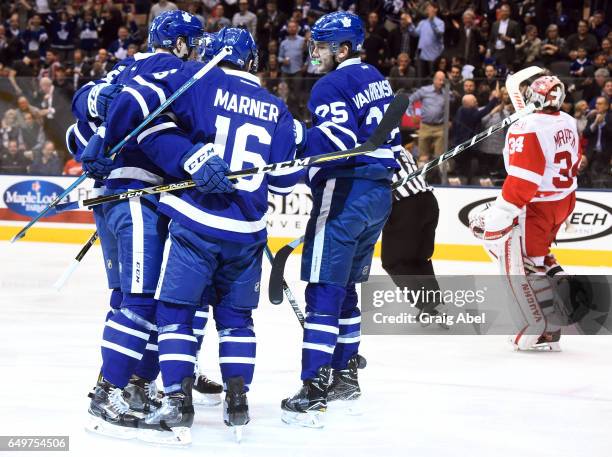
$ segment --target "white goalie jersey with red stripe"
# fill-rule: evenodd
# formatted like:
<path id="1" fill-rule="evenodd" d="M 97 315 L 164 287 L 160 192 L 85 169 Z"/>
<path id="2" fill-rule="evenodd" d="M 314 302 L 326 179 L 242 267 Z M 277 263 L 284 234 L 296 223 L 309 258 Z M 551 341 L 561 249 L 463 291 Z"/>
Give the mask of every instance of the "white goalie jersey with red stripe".
<path id="1" fill-rule="evenodd" d="M 564 112 L 557 112 L 553 114 L 541 113 L 533 113 L 515 122 L 508 131 L 503 152 L 506 170 L 508 174 L 503 186 L 502 193 L 504 199 L 520 208 L 532 201 L 554 201 L 563 199 L 577 188 L 576 175 L 580 158 L 579 139 L 575 119 Z"/>

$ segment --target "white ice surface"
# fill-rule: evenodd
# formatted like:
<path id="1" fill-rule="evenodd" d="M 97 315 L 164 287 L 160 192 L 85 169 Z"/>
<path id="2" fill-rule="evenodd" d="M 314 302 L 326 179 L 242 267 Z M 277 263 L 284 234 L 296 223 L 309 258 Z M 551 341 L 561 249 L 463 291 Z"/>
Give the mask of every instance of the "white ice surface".
<path id="1" fill-rule="evenodd" d="M 238 446 L 222 421 L 220 408 L 196 410 L 192 448 L 183 450 L 151 447 L 136 441 L 119 441 L 88 434 L 83 430 L 88 401 L 86 394 L 94 384 L 100 364 L 99 345 L 107 303 L 100 248 L 93 248 L 61 294 L 50 288 L 79 249 L 76 245 L 0 242 L 0 435 L 69 435 L 72 456 L 171 455 L 226 456 L 367 456 L 539 457 L 612 456 L 612 340 L 608 337 L 564 337 L 562 353 L 516 353 L 510 350 L 503 336 L 363 336 L 361 352 L 368 358 L 368 368 L 360 372 L 365 414 L 357 418 L 335 414 L 331 406 L 325 430 L 312 430 L 290 427 L 280 422 L 280 399 L 298 390 L 301 329 L 288 303 L 273 307 L 263 295 L 255 320 L 258 343 L 256 374 L 249 398 L 252 420 L 245 429 L 243 442 Z M 202 361 L 206 374 L 219 381 L 215 332 L 210 327 L 205 340 Z M 492 265 L 481 263 L 435 262 L 436 272 L 445 274 L 491 272 Z M 299 257 L 294 255 L 289 264 L 287 277 L 301 303 L 303 286 L 298 280 Z M 611 273 L 594 268 L 570 269 L 576 273 Z M 373 271 L 383 272 L 377 259 Z"/>

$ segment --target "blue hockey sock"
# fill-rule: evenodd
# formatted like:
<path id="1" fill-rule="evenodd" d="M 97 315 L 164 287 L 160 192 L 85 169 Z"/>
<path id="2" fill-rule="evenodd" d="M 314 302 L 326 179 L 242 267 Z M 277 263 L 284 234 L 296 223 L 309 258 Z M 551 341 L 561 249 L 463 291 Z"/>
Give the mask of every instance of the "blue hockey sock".
<path id="1" fill-rule="evenodd" d="M 209 315 L 209 308 L 208 304 L 202 306 L 197 308 L 193 322 L 193 332 L 197 339 L 197 350 L 200 351 L 205 332 L 205 328 L 207 324 Z"/>
<path id="2" fill-rule="evenodd" d="M 340 370 L 347 368 L 349 359 L 358 353 L 360 341 L 361 315 L 359 308 L 357 307 L 358 299 L 354 283 L 346 287 L 347 294 L 341 308 L 339 323 L 339 333 L 331 364 L 332 368 Z"/>
<path id="3" fill-rule="evenodd" d="M 151 381 L 155 380 L 158 376 L 160 371 L 158 345 L 158 333 L 156 329 L 150 332 L 150 336 L 145 348 L 145 350 L 142 358 L 136 367 L 133 373 L 142 378 Z"/>
<path id="4" fill-rule="evenodd" d="M 197 344 L 197 340 L 193 333 L 193 322 L 195 311 L 194 307 L 159 301 L 157 309 L 157 319 L 159 359 L 165 394 L 180 391 L 182 380 L 187 377 L 193 377 Z"/>
<path id="5" fill-rule="evenodd" d="M 338 326 L 338 317 L 341 305 L 345 299 L 346 291 L 344 287 L 328 284 L 310 283 L 306 289 L 306 315 L 304 329 L 302 352 L 302 365 L 301 380 L 313 379 L 320 367 L 330 365 L 336 344 L 339 331 Z"/>
<path id="6" fill-rule="evenodd" d="M 120 308 L 122 302 L 123 296 L 122 292 L 118 289 L 113 289 L 110 296 L 109 303 L 110 309 L 107 314 L 105 320 L 106 321 L 116 313 Z"/>
<path id="7" fill-rule="evenodd" d="M 151 322 L 155 307 L 155 302 L 152 297 L 138 295 L 126 294 L 123 298 L 123 302 L 120 310 L 107 320 L 103 333 L 102 352 L 103 363 L 102 368 L 102 375 L 111 383 L 121 388 L 125 387 L 139 362 L 143 357 L 153 324 Z"/>
<path id="8" fill-rule="evenodd" d="M 214 315 L 219 337 L 219 362 L 225 390 L 228 379 L 239 376 L 243 377 L 245 385 L 245 391 L 248 391 L 253 378 L 256 356 L 256 340 L 253 328 L 252 314 L 251 310 L 241 310 L 228 307 L 214 307 Z"/>

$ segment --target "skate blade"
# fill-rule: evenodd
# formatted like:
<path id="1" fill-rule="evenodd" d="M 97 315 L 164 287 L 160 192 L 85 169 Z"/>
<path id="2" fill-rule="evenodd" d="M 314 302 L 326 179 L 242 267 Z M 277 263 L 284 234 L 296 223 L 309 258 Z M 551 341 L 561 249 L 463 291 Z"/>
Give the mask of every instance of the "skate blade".
<path id="1" fill-rule="evenodd" d="M 324 421 L 324 412 L 316 411 L 310 411 L 305 413 L 288 411 L 282 410 L 281 420 L 285 423 L 291 425 L 298 425 L 303 427 L 312 428 L 323 428 L 325 424 Z"/>
<path id="2" fill-rule="evenodd" d="M 140 441 L 150 444 L 173 447 L 186 447 L 191 445 L 192 443 L 191 431 L 189 427 L 174 427 L 169 431 L 164 431 L 144 429 L 139 430 L 137 437 Z"/>
<path id="3" fill-rule="evenodd" d="M 221 394 L 204 394 L 193 390 L 192 395 L 192 401 L 194 405 L 206 407 L 214 407 L 220 405 L 222 401 L 221 398 Z"/>
<path id="4" fill-rule="evenodd" d="M 364 414 L 363 404 L 360 397 L 353 399 L 328 401 L 328 413 L 336 414 L 340 414 L 352 416 L 360 416 Z"/>
<path id="5" fill-rule="evenodd" d="M 109 423 L 103 420 L 102 418 L 90 415 L 85 425 L 86 431 L 100 435 L 120 439 L 124 439 L 126 440 L 136 438 L 138 434 L 138 429 L 130 427 L 126 427 Z"/>
<path id="6" fill-rule="evenodd" d="M 240 426 L 231 426 L 235 441 L 240 444 L 242 442 L 243 436 L 243 430 L 244 426 L 242 425 L 238 425 Z"/>

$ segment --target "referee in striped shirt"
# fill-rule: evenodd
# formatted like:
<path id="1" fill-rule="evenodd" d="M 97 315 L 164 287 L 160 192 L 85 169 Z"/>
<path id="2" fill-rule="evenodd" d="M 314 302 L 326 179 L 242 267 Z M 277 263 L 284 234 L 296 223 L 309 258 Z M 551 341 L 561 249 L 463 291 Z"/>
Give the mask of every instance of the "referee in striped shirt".
<path id="1" fill-rule="evenodd" d="M 427 290 L 439 290 L 431 259 L 434 251 L 435 233 L 439 216 L 439 208 L 432 187 L 420 176 L 393 191 L 394 200 L 391 213 L 382 232 L 382 266 L 391 277 L 397 287 L 418 290 L 423 287 Z M 398 161 L 401 167 L 394 175 L 393 182 L 397 182 L 412 172 L 417 170 L 417 166 L 411 154 L 402 148 Z M 431 304 L 417 303 L 416 306 L 423 312 L 434 314 L 439 313 L 433 308 L 438 304 Z"/>

